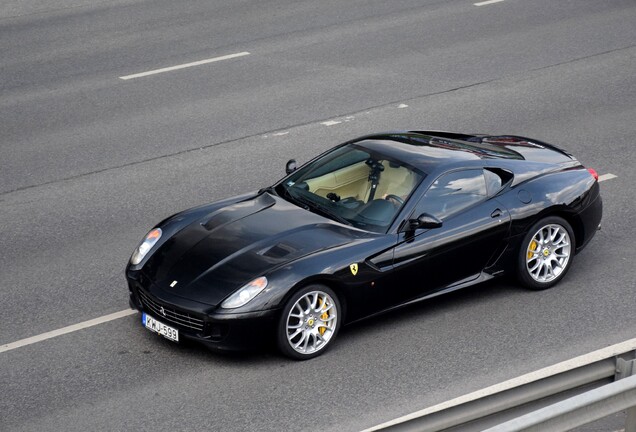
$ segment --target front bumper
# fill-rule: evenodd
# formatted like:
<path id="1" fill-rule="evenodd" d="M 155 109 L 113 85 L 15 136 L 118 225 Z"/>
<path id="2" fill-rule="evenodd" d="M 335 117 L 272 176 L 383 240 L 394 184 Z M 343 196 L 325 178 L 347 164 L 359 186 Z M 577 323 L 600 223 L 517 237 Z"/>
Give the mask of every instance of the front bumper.
<path id="1" fill-rule="evenodd" d="M 179 337 L 200 343 L 213 350 L 230 351 L 244 351 L 257 349 L 269 343 L 274 339 L 276 322 L 279 310 L 272 310 L 243 313 L 219 313 L 209 310 L 210 306 L 176 297 L 162 298 L 143 287 L 138 281 L 128 278 L 130 296 L 129 301 L 131 308 L 143 312 L 164 323 L 179 330 Z"/>

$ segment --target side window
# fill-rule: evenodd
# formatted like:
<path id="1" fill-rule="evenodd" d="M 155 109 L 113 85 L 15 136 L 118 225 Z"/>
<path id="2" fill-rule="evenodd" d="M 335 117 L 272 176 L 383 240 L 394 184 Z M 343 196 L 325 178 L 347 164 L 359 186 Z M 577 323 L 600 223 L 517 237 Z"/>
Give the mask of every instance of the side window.
<path id="1" fill-rule="evenodd" d="M 501 189 L 502 185 L 502 178 L 498 175 L 491 171 L 486 168 L 483 172 L 485 178 L 488 196 L 492 196 L 496 194 Z"/>
<path id="2" fill-rule="evenodd" d="M 486 199 L 487 195 L 487 188 L 483 170 L 481 169 L 474 169 L 449 173 L 441 176 L 433 183 L 424 195 L 416 208 L 415 216 L 425 212 L 433 215 L 442 220 L 480 201 Z"/>
<path id="3" fill-rule="evenodd" d="M 498 193 L 503 187 L 513 179 L 513 174 L 506 170 L 498 168 L 487 168 L 483 170 L 487 187 L 488 197 L 491 197 Z"/>

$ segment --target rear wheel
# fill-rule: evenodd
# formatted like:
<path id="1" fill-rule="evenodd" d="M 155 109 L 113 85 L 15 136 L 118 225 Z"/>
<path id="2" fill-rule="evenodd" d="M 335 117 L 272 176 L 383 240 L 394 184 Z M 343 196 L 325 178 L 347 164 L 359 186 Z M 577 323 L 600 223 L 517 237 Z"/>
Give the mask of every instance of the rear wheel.
<path id="1" fill-rule="evenodd" d="M 536 223 L 528 232 L 521 245 L 517 264 L 518 276 L 521 283 L 528 288 L 538 290 L 550 288 L 560 281 L 572 265 L 574 250 L 574 236 L 570 224 L 560 217 L 552 216 L 543 219 Z"/>
<path id="2" fill-rule="evenodd" d="M 321 285 L 310 285 L 299 290 L 288 300 L 281 314 L 277 331 L 277 342 L 282 353 L 292 358 L 302 360 L 312 358 L 322 354 L 335 338 L 341 323 L 341 312 L 340 303 L 335 293 L 328 287 Z"/>

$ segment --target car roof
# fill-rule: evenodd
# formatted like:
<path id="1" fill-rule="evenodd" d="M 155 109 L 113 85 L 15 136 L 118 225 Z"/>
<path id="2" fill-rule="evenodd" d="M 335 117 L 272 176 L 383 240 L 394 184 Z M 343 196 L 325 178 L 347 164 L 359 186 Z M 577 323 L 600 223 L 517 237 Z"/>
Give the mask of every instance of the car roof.
<path id="1" fill-rule="evenodd" d="M 358 139 L 351 142 L 365 148 L 385 155 L 390 158 L 408 163 L 426 173 L 437 171 L 441 166 L 460 165 L 486 165 L 485 161 L 527 161 L 532 163 L 551 164 L 558 164 L 571 163 L 576 160 L 568 153 L 552 145 L 537 140 L 511 135 L 496 136 L 486 135 L 470 135 L 445 132 L 425 131 L 400 131 L 369 135 Z"/>

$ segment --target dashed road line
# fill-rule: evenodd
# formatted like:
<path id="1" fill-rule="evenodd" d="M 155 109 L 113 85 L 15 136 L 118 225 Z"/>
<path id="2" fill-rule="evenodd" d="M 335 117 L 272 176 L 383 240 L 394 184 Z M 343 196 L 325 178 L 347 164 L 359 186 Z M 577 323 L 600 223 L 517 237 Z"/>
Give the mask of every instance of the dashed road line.
<path id="1" fill-rule="evenodd" d="M 477 2 L 479 3 L 474 3 L 474 6 L 483 6 L 492 4 L 502 2 L 505 0 L 485 0 L 487 1 Z"/>
<path id="2" fill-rule="evenodd" d="M 131 315 L 136 314 L 136 310 L 128 309 L 124 310 L 86 321 L 41 334 L 14 342 L 6 344 L 0 346 L 0 353 L 9 351 L 49 339 L 66 334 L 104 323 Z"/>
<path id="3" fill-rule="evenodd" d="M 157 74 L 173 71 L 181 69 L 193 67 L 215 62 L 246 56 L 251 54 L 248 52 L 238 52 L 240 53 L 231 54 L 223 56 L 202 60 L 184 64 L 168 67 L 152 70 L 140 73 L 118 77 L 123 80 L 128 80 L 147 76 Z"/>
<path id="4" fill-rule="evenodd" d="M 618 177 L 619 176 L 609 173 L 601 175 L 598 177 L 598 181 L 601 182 L 608 180 L 610 180 Z"/>

